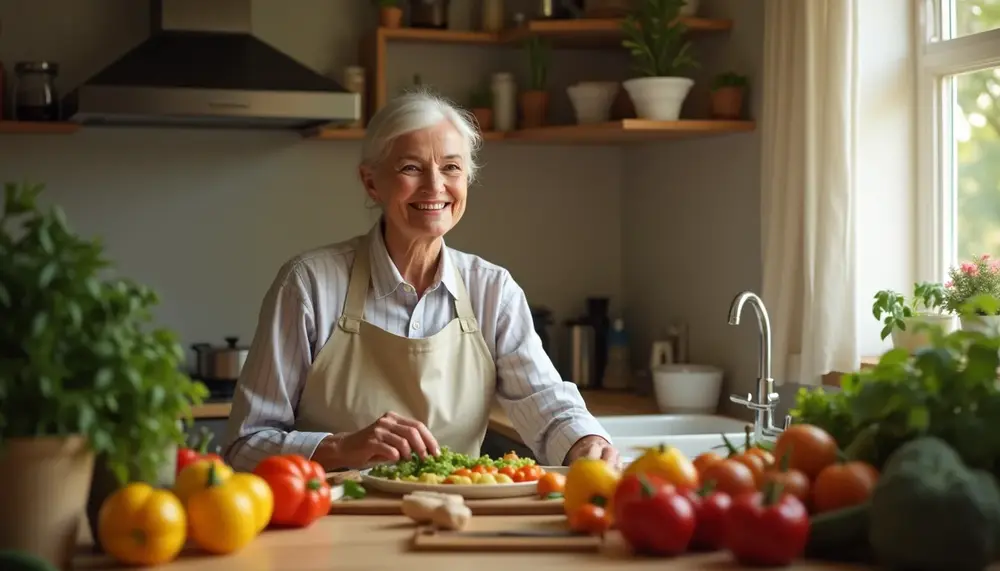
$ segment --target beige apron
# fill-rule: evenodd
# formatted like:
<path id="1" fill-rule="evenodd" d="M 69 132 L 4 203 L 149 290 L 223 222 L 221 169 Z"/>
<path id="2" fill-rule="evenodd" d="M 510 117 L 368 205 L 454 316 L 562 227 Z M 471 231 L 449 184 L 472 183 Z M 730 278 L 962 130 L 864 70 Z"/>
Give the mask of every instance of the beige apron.
<path id="1" fill-rule="evenodd" d="M 461 276 L 456 269 L 458 296 L 455 302 L 457 317 L 435 335 L 420 340 L 397 336 L 363 320 L 366 299 L 371 275 L 369 238 L 359 240 L 343 313 L 309 371 L 299 403 L 295 425 L 296 430 L 340 433 L 361 430 L 389 411 L 421 421 L 427 426 L 440 445 L 473 456 L 479 456 L 495 392 L 495 365 L 473 313 L 469 297 Z"/>

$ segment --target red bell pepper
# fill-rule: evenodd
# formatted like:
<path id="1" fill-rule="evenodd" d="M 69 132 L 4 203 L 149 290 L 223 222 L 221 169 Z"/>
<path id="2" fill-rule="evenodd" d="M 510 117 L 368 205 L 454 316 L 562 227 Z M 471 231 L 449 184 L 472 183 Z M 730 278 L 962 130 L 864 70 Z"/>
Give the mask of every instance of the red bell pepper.
<path id="1" fill-rule="evenodd" d="M 192 447 L 178 448 L 176 462 L 176 474 L 178 474 L 187 466 L 199 460 L 206 459 L 215 459 L 224 463 L 222 459 L 218 454 L 212 453 L 207 453 L 207 448 L 213 434 L 204 426 L 200 429 L 198 437 Z"/>
<path id="2" fill-rule="evenodd" d="M 727 547 L 739 564 L 754 566 L 786 566 L 802 555 L 806 546 L 810 528 L 809 514 L 803 503 L 792 494 L 784 492 L 780 484 L 769 482 L 762 492 L 747 493 L 734 498 L 726 522 Z"/>
<path id="3" fill-rule="evenodd" d="M 732 504 L 732 499 L 728 494 L 714 489 L 714 485 L 711 482 L 699 490 L 689 490 L 686 495 L 694 508 L 695 512 L 696 525 L 691 544 L 691 548 L 702 551 L 713 551 L 725 548 L 725 528 L 729 510 Z"/>
<path id="4" fill-rule="evenodd" d="M 268 483 L 274 495 L 274 506 L 271 523 L 279 526 L 298 527 L 306 527 L 329 512 L 331 504 L 331 490 L 326 478 L 325 470 L 319 464 L 300 455 L 279 455 L 269 457 L 258 464 L 253 472 Z"/>
<path id="5" fill-rule="evenodd" d="M 673 486 L 658 478 L 640 473 L 623 477 L 614 496 L 615 522 L 622 536 L 635 552 L 649 555 L 666 556 L 677 555 L 685 552 L 693 536 L 696 524 L 694 508 L 689 500 Z"/>

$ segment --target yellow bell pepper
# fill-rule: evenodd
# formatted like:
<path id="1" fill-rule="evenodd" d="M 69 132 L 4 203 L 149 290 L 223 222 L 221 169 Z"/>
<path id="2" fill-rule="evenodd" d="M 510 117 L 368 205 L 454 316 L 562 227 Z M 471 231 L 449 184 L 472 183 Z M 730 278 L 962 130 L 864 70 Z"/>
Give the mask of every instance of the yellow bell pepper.
<path id="1" fill-rule="evenodd" d="M 645 448 L 643 454 L 627 466 L 624 471 L 624 475 L 630 475 L 642 473 L 656 476 L 680 488 L 698 488 L 699 478 L 698 472 L 693 463 L 676 448 L 662 444 L 655 447 Z"/>
<path id="2" fill-rule="evenodd" d="M 99 540 L 105 552 L 121 563 L 136 566 L 149 566 L 162 564 L 172 561 L 182 549 L 186 540 L 187 517 L 181 501 L 169 491 L 156 489 L 145 483 L 133 483 L 121 488 L 105 499 L 99 511 L 97 531 Z"/>
<path id="3" fill-rule="evenodd" d="M 580 458 L 572 463 L 566 475 L 564 490 L 564 510 L 567 515 L 571 514 L 581 507 L 589 503 L 595 503 L 604 507 L 611 514 L 613 496 L 621 475 L 606 462 L 600 459 Z"/>
<path id="4" fill-rule="evenodd" d="M 177 475 L 173 489 L 175 494 L 186 507 L 189 498 L 197 492 L 207 488 L 209 467 L 216 466 L 216 477 L 223 482 L 229 479 L 233 474 L 232 468 L 217 460 L 199 460 L 188 465 Z"/>
<path id="5" fill-rule="evenodd" d="M 254 504 L 256 534 L 262 532 L 270 522 L 274 507 L 274 496 L 269 484 L 261 477 L 251 473 L 237 472 L 232 475 L 228 481 L 229 485 L 240 487 L 250 496 Z"/>
<path id="6" fill-rule="evenodd" d="M 203 550 L 216 554 L 228 554 L 240 550 L 252 541 L 258 534 L 258 516 L 253 495 L 240 480 L 223 479 L 218 476 L 221 471 L 215 463 L 208 468 L 206 487 L 193 493 L 187 500 L 187 506 L 191 540 Z"/>

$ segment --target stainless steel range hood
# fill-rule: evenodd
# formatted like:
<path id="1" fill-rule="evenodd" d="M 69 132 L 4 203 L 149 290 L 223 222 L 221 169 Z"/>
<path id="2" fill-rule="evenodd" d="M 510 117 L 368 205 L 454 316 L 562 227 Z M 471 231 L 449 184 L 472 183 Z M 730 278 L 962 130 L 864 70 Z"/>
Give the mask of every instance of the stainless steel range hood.
<path id="1" fill-rule="evenodd" d="M 63 112 L 69 120 L 85 124 L 210 127 L 272 129 L 304 129 L 329 124 L 351 123 L 360 116 L 360 96 L 346 91 L 339 83 L 312 70 L 252 35 L 251 24 L 251 0 L 151 0 L 152 36 L 67 95 L 63 102 Z"/>

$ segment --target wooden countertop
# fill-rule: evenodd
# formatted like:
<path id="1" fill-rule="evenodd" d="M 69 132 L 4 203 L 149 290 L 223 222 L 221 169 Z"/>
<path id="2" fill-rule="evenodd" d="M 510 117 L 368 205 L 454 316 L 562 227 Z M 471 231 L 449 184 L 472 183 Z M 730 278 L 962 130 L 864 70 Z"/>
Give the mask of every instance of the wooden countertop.
<path id="1" fill-rule="evenodd" d="M 595 416 L 604 416 L 660 414 L 653 396 L 645 397 L 628 392 L 605 390 L 583 390 L 582 393 L 588 409 Z M 494 404 L 489 417 L 489 428 L 498 433 L 517 442 L 522 442 L 511 421 L 498 404 Z M 223 402 L 214 402 L 200 405 L 193 407 L 194 418 L 225 418 L 229 416 L 231 409 L 231 403 Z"/>
<path id="2" fill-rule="evenodd" d="M 674 559 L 632 558 L 616 533 L 609 534 L 605 550 L 599 553 L 462 551 L 444 552 L 413 552 L 408 549 L 414 531 L 413 522 L 402 516 L 374 516 L 332 515 L 323 518 L 306 529 L 290 530 L 267 530 L 240 552 L 227 556 L 206 556 L 195 550 L 183 553 L 171 564 L 157 567 L 157 571 L 219 571 L 235 569 L 242 571 L 310 571 L 380 569 L 475 569 L 479 571 L 509 571 L 513 569 L 543 569 L 547 571 L 614 570 L 627 563 L 629 570 L 690 571 L 705 569 L 738 569 L 726 553 L 687 556 Z M 123 569 L 106 556 L 87 553 L 84 546 L 74 562 L 73 569 L 92 571 Z M 867 568 L 814 562 L 803 562 L 786 568 L 790 571 L 856 571 Z M 520 518 L 527 524 L 559 519 L 564 516 L 473 516 L 477 518 Z"/>

